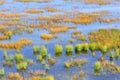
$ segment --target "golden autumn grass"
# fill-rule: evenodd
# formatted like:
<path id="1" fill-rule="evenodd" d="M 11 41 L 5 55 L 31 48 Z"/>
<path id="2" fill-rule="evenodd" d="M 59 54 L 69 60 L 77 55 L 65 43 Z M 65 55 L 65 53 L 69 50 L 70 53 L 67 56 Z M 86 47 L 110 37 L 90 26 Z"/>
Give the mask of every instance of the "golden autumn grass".
<path id="1" fill-rule="evenodd" d="M 20 49 L 25 46 L 28 45 L 30 45 L 32 42 L 30 39 L 24 38 L 22 39 L 21 39 L 15 42 L 7 43 L 0 43 L 0 48 L 11 49 Z"/>
<path id="2" fill-rule="evenodd" d="M 4 35 L 0 35 L 0 40 L 6 40 L 7 38 L 8 37 Z"/>
<path id="3" fill-rule="evenodd" d="M 77 27 L 73 26 L 67 26 L 60 24 L 59 24 L 48 22 L 47 24 L 45 23 L 41 23 L 37 25 L 33 23 L 29 25 L 30 27 L 35 28 L 40 28 L 45 29 L 49 31 L 51 32 L 49 33 L 55 33 L 66 32 L 70 29 L 73 29 Z"/>
<path id="4" fill-rule="evenodd" d="M 109 23 L 119 21 L 120 19 L 120 18 L 110 18 L 108 19 L 102 18 L 97 19 L 101 22 Z"/>
<path id="5" fill-rule="evenodd" d="M 45 9 L 49 12 L 55 12 L 56 10 L 56 8 L 52 7 L 46 7 Z"/>
<path id="6" fill-rule="evenodd" d="M 45 12 L 43 10 L 35 9 L 32 9 L 28 10 L 25 12 L 33 14 L 41 13 Z"/>
<path id="7" fill-rule="evenodd" d="M 110 4 L 112 0 L 72 0 L 74 1 L 81 2 L 87 4 L 94 4 L 103 5 Z M 120 0 L 116 0 L 118 1 Z M 64 1 L 65 1 L 66 0 L 64 0 Z"/>
<path id="8" fill-rule="evenodd" d="M 66 22 L 71 22 L 77 24 L 89 24 L 95 21 L 96 19 L 96 15 L 86 14 L 81 14 L 76 17 L 72 18 L 67 18 L 63 20 Z"/>
<path id="9" fill-rule="evenodd" d="M 67 27 L 58 27 L 50 28 L 50 31 L 51 33 L 55 33 L 66 32 L 69 30 L 69 27 L 65 26 Z"/>
<path id="10" fill-rule="evenodd" d="M 44 40 L 49 40 L 53 39 L 53 36 L 50 34 L 41 34 L 41 38 Z"/>
<path id="11" fill-rule="evenodd" d="M 0 12 L 0 17 L 2 17 L 6 18 L 4 17 L 8 18 L 19 17 L 24 17 L 28 15 L 23 13 L 18 13 L 12 12 L 10 13 Z"/>
<path id="12" fill-rule="evenodd" d="M 97 4 L 101 5 L 110 4 L 111 2 L 111 0 L 85 0 L 85 3 L 88 4 Z"/>
<path id="13" fill-rule="evenodd" d="M 110 48 L 115 48 L 120 46 L 120 36 L 119 38 L 120 34 L 120 30 L 114 29 L 115 28 L 111 29 L 99 29 L 99 30 L 95 32 L 91 32 L 89 35 L 89 39 L 91 42 L 95 42 L 100 44 L 103 45 L 109 45 Z"/>

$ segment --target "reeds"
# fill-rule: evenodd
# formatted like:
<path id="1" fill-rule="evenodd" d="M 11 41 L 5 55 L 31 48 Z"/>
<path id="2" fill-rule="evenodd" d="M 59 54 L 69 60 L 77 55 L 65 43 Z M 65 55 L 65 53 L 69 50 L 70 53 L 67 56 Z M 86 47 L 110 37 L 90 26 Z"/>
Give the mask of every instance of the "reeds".
<path id="1" fill-rule="evenodd" d="M 16 63 L 20 63 L 20 62 L 24 61 L 24 56 L 22 54 L 18 53 L 16 53 L 15 57 Z"/>
<path id="2" fill-rule="evenodd" d="M 96 43 L 96 49 L 97 47 L 99 51 L 100 49 L 103 54 L 107 53 L 110 49 L 115 49 L 115 50 L 120 46 L 119 42 L 120 38 L 119 39 L 120 31 L 120 30 L 118 30 L 113 28 L 111 29 L 99 29 L 98 31 L 89 33 L 89 38 L 90 42 L 94 42 L 94 46 Z"/>
<path id="3" fill-rule="evenodd" d="M 101 69 L 101 63 L 100 62 L 96 62 L 94 65 L 94 72 L 97 74 L 99 74 Z"/>
<path id="4" fill-rule="evenodd" d="M 46 57 L 48 52 L 47 53 L 47 48 L 44 46 L 41 47 L 41 52 L 39 53 L 43 56 L 41 57 Z"/>
<path id="5" fill-rule="evenodd" d="M 57 54 L 59 54 L 57 55 L 62 54 L 63 50 L 63 49 L 62 45 L 55 45 L 54 50 L 56 55 Z"/>
<path id="6" fill-rule="evenodd" d="M 18 64 L 17 64 L 16 68 L 18 69 L 16 70 L 26 70 L 28 66 L 27 62 L 22 62 Z"/>
<path id="7" fill-rule="evenodd" d="M 64 67 L 69 68 L 73 66 L 81 67 L 82 66 L 88 62 L 86 59 L 72 59 L 74 60 L 67 61 L 63 64 L 66 66 Z"/>
<path id="8" fill-rule="evenodd" d="M 4 68 L 1 68 L 0 71 L 0 76 L 4 76 L 5 74 Z"/>
<path id="9" fill-rule="evenodd" d="M 34 54 L 39 54 L 40 52 L 40 46 L 34 46 L 33 49 Z"/>
<path id="10" fill-rule="evenodd" d="M 72 45 L 67 45 L 66 48 L 66 54 L 70 54 L 73 53 L 74 50 Z"/>

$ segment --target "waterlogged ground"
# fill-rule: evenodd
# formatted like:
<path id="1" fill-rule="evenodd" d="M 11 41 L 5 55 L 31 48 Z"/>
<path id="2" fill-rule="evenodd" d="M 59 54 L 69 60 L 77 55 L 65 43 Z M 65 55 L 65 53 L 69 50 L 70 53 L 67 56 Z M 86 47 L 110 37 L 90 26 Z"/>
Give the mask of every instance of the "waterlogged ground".
<path id="1" fill-rule="evenodd" d="M 105 72 L 105 74 L 102 74 L 98 76 L 94 75 L 94 64 L 102 54 L 100 51 L 96 51 L 95 53 L 95 57 L 93 58 L 91 54 L 91 51 L 88 51 L 88 54 L 84 55 L 82 54 L 78 56 L 75 54 L 75 50 L 72 56 L 74 60 L 75 59 L 82 59 L 84 58 L 88 60 L 88 63 L 81 67 L 71 67 L 70 69 L 66 69 L 64 66 L 64 62 L 71 59 L 71 57 L 66 56 L 65 50 L 65 46 L 71 44 L 70 42 L 69 41 L 71 38 L 71 34 L 76 30 L 78 30 L 82 32 L 87 37 L 88 37 L 88 33 L 91 32 L 96 31 L 101 28 L 115 28 L 120 29 L 120 20 L 115 21 L 108 23 L 104 22 L 100 22 L 97 20 L 96 20 L 89 24 L 77 24 L 70 22 L 63 22 L 65 21 L 57 22 L 53 22 L 55 25 L 55 23 L 69 26 L 76 26 L 76 29 L 70 29 L 66 32 L 62 32 L 58 34 L 58 38 L 56 38 L 46 42 L 46 41 L 40 38 L 40 35 L 44 33 L 49 33 L 50 31 L 45 29 L 39 28 L 41 29 L 35 28 L 33 29 L 33 33 L 28 33 L 24 32 L 21 34 L 17 34 L 13 36 L 12 36 L 11 40 L 1 40 L 0 43 L 7 42 L 13 42 L 18 40 L 22 38 L 27 38 L 31 39 L 33 43 L 32 44 L 21 49 L 21 53 L 27 58 L 33 59 L 34 60 L 34 64 L 33 65 L 28 67 L 26 72 L 23 74 L 25 75 L 31 70 L 45 70 L 45 69 L 40 63 L 36 61 L 36 58 L 33 53 L 33 46 L 37 45 L 41 46 L 45 44 L 46 44 L 48 51 L 48 53 L 50 53 L 52 57 L 56 59 L 56 63 L 54 66 L 50 66 L 50 70 L 46 73 L 49 75 L 53 75 L 55 78 L 55 80 L 71 80 L 71 78 L 74 74 L 78 73 L 82 70 L 83 71 L 85 71 L 85 80 L 119 80 L 120 78 L 120 74 L 117 73 L 115 74 L 109 72 Z M 63 14 L 70 16 L 68 17 L 77 16 L 77 14 L 81 12 L 85 13 L 100 12 L 107 12 L 109 13 L 105 15 L 104 18 L 120 18 L 120 2 L 116 1 L 118 0 L 114 0 L 109 4 L 102 5 L 94 4 L 86 4 L 79 1 L 72 0 L 68 1 L 58 0 L 54 0 L 50 2 L 17 2 L 13 0 L 5 0 L 5 2 L 1 5 L 0 6 L 0 13 L 7 13 L 5 14 L 13 13 L 27 14 L 27 17 L 22 17 L 21 16 L 20 21 L 26 22 L 27 24 L 26 26 L 28 27 L 30 23 L 38 24 L 43 20 L 39 20 L 39 21 L 35 19 L 37 16 L 46 16 L 65 15 Z M 59 42 L 63 47 L 63 52 L 61 57 L 59 57 L 59 58 L 54 55 L 54 45 L 58 44 Z M 4 67 L 6 76 L 10 72 L 16 72 L 16 68 L 14 65 L 11 67 Z M 30 14 L 32 13 L 28 13 L 25 11 L 32 9 L 43 10 L 43 12 L 41 13 L 36 13 Z M 79 43 L 89 42 L 89 40 L 85 41 L 78 40 L 74 39 L 74 42 L 72 43 L 73 47 L 74 46 Z M 3 60 L 3 49 L 1 49 L 0 52 L 0 62 L 1 60 L 0 68 L 2 68 L 3 66 L 2 62 Z M 15 50 L 8 50 L 8 55 L 13 54 L 17 53 L 16 52 Z M 56 11 L 47 11 L 46 9 L 51 7 L 56 9 L 54 10 Z M 118 58 L 117 62 L 115 59 L 114 62 L 119 65 L 120 65 L 120 61 Z M 109 59 L 109 54 L 108 53 L 105 57 L 108 61 Z M 0 19 L 1 21 L 0 20 L 1 25 L 3 23 L 3 19 L 1 17 Z M 31 20 L 29 19 L 30 17 L 31 19 Z"/>

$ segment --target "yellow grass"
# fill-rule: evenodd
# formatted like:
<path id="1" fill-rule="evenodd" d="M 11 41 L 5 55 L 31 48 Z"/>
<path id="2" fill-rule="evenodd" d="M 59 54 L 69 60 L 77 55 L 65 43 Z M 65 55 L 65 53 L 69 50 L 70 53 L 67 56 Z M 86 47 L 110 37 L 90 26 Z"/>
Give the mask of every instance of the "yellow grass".
<path id="1" fill-rule="evenodd" d="M 43 10 L 34 9 L 31 9 L 26 11 L 28 13 L 34 14 L 39 13 L 43 13 Z"/>
<path id="2" fill-rule="evenodd" d="M 50 34 L 41 34 L 41 38 L 44 40 L 50 40 L 54 37 Z"/>

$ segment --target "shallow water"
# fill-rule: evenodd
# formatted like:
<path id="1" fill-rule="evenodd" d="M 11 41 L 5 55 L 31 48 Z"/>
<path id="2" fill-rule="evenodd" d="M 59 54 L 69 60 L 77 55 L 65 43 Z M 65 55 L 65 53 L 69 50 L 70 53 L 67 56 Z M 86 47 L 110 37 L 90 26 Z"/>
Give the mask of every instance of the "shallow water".
<path id="1" fill-rule="evenodd" d="M 86 80 L 118 80 L 120 79 L 120 75 L 118 74 L 112 74 L 108 72 L 107 73 L 106 75 L 95 76 L 94 73 L 93 66 L 94 68 L 94 62 L 98 61 L 98 57 L 102 54 L 100 52 L 96 52 L 96 54 L 94 58 L 91 56 L 91 52 L 89 51 L 87 55 L 83 55 L 77 56 L 74 51 L 73 55 L 75 59 L 76 58 L 80 59 L 84 58 L 88 59 L 88 64 L 85 65 L 80 68 L 76 67 L 73 67 L 68 70 L 64 68 L 64 62 L 70 59 L 70 57 L 67 57 L 64 50 L 62 55 L 60 58 L 56 58 L 54 54 L 54 45 L 59 43 L 59 40 L 63 40 L 62 44 L 65 49 L 65 45 L 71 44 L 67 41 L 71 38 L 71 32 L 72 34 L 73 30 L 69 30 L 68 32 L 64 33 L 60 33 L 58 38 L 48 42 L 47 45 L 48 53 L 49 53 L 54 57 L 57 59 L 57 64 L 56 62 L 55 66 L 51 66 L 49 72 L 48 70 L 48 74 L 53 75 L 55 76 L 55 80 L 70 80 L 71 76 L 75 73 L 79 73 L 80 70 L 84 70 L 86 73 Z M 6 8 L 9 9 L 5 12 L 11 13 L 9 12 L 14 12 L 25 13 L 24 11 L 27 7 L 27 9 L 34 8 L 41 9 L 47 6 L 49 6 L 54 7 L 58 9 L 58 12 L 53 13 L 49 12 L 45 12 L 40 14 L 29 14 L 30 17 L 34 17 L 38 15 L 42 16 L 46 15 L 48 16 L 59 13 L 64 13 L 61 11 L 67 11 L 69 12 L 73 10 L 78 10 L 82 12 L 88 12 L 86 13 L 94 12 L 99 11 L 97 12 L 104 11 L 108 11 L 112 13 L 112 15 L 108 15 L 107 17 L 120 17 L 120 3 L 118 3 L 114 2 L 113 4 L 109 4 L 100 6 L 96 4 L 93 4 L 87 5 L 83 3 L 77 2 L 71 1 L 73 2 L 65 2 L 61 0 L 56 0 L 52 2 L 46 3 L 37 3 L 33 2 L 27 3 L 18 2 L 14 2 L 11 0 L 6 0 L 6 2 L 5 4 L 0 6 L 0 10 L 4 9 L 2 8 Z M 22 34 L 13 36 L 11 42 L 12 42 L 24 37 L 31 39 L 33 42 L 33 44 L 22 49 L 21 53 L 23 53 L 25 57 L 33 59 L 35 61 L 36 61 L 35 57 L 33 54 L 33 50 L 32 50 L 34 45 L 40 45 L 40 46 L 45 44 L 45 41 L 40 38 L 40 34 L 44 33 L 48 33 L 48 31 L 42 29 L 38 30 L 37 29 L 31 34 L 26 33 Z M 89 32 L 95 31 L 99 29 L 100 28 L 112 28 L 114 27 L 120 29 L 120 21 L 109 23 L 111 24 L 104 23 L 100 23 L 97 21 L 87 25 L 76 24 L 70 23 L 66 25 L 73 25 L 77 26 L 77 29 L 84 33 L 87 36 Z M 39 63 L 35 62 L 35 64 L 34 65 L 29 67 L 28 70 L 42 70 L 45 68 Z M 6 67 L 5 68 L 5 74 L 7 74 L 10 72 L 14 72 L 16 71 L 15 66 L 10 67 L 12 68 Z M 0 59 L 2 62 L 3 58 L 3 50 L 0 50 Z M 74 45 L 78 43 L 82 43 L 82 41 L 74 40 L 76 41 L 72 44 Z M 9 50 L 8 53 L 11 54 L 15 54 L 15 51 L 13 50 Z M 116 61 L 115 62 L 120 65 L 120 60 Z M 7 40 L 5 41 L 1 41 L 4 42 L 10 42 Z M 77 8 L 74 8 L 74 6 L 77 6 Z M 106 58 L 108 59 L 108 57 L 106 54 Z M 3 66 L 1 65 L 0 65 L 1 67 Z"/>

